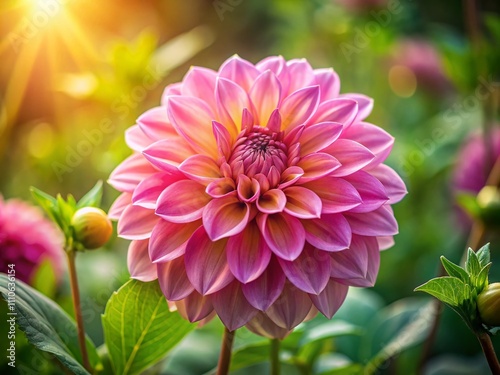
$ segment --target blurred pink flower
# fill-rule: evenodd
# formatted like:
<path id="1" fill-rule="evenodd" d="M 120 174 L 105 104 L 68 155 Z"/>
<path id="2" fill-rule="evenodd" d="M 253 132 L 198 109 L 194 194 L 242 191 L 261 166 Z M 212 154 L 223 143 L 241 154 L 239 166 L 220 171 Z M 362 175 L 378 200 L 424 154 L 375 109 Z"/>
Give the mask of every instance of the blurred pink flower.
<path id="1" fill-rule="evenodd" d="M 337 74 L 331 69 L 313 69 L 305 59 L 285 61 L 282 57 L 267 58 L 255 65 L 236 56 L 227 60 L 218 71 L 197 67 L 191 68 L 182 81 L 166 87 L 161 105 L 144 113 L 126 133 L 126 142 L 135 152 L 114 170 L 108 182 L 122 193 L 110 209 L 110 217 L 117 219 L 119 236 L 132 240 L 128 255 L 129 270 L 133 278 L 145 281 L 157 279 L 168 301 L 174 301 L 180 313 L 191 321 L 198 321 L 215 312 L 231 331 L 244 325 L 258 333 L 281 338 L 305 319 L 320 312 L 331 318 L 343 302 L 349 286 L 373 286 L 378 272 L 380 249 L 390 247 L 398 230 L 391 206 L 406 194 L 404 183 L 392 169 L 383 164 L 393 145 L 393 137 L 378 127 L 363 121 L 372 110 L 373 100 L 360 94 L 339 94 L 340 84 Z"/>
<path id="2" fill-rule="evenodd" d="M 402 39 L 397 45 L 392 63 L 396 65 L 400 65 L 405 66 L 414 73 L 418 84 L 423 88 L 435 94 L 442 94 L 451 90 L 452 86 L 450 82 L 444 73 L 443 66 L 438 52 L 432 44 L 423 39 Z"/>
<path id="3" fill-rule="evenodd" d="M 453 188 L 456 193 L 465 192 L 476 194 L 485 186 L 489 174 L 493 166 L 500 156 L 500 127 L 493 128 L 491 135 L 485 138 L 482 133 L 476 133 L 470 136 L 464 143 L 459 153 L 454 172 L 453 181 Z M 470 225 L 470 219 L 460 210 L 459 217 L 460 222 L 465 226 Z M 486 150 L 485 141 L 490 142 L 491 150 Z"/>
<path id="4" fill-rule="evenodd" d="M 10 264 L 15 264 L 15 278 L 25 282 L 30 283 L 35 272 L 40 264 L 46 260 L 50 261 L 57 278 L 61 276 L 64 254 L 62 248 L 63 240 L 62 235 L 56 227 L 50 221 L 46 219 L 38 208 L 20 200 L 14 199 L 4 201 L 0 194 L 0 271 L 6 273 Z"/>

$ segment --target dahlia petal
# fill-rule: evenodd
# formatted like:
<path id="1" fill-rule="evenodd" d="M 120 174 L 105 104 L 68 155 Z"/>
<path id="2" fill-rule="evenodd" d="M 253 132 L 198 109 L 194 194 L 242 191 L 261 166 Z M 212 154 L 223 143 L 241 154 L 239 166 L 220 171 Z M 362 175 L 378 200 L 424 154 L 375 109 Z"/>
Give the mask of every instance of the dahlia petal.
<path id="1" fill-rule="evenodd" d="M 343 178 L 354 186 L 362 198 L 362 204 L 350 210 L 350 212 L 355 212 L 360 213 L 373 211 L 380 207 L 384 204 L 388 202 L 389 198 L 385 189 L 381 182 L 370 174 L 364 171 L 359 171 Z"/>
<path id="2" fill-rule="evenodd" d="M 304 171 L 304 175 L 300 178 L 299 182 L 304 183 L 319 179 L 330 174 L 338 169 L 342 168 L 341 162 L 335 157 L 326 153 L 313 153 L 301 158 L 297 165 L 299 167 Z"/>
<path id="3" fill-rule="evenodd" d="M 181 82 L 176 82 L 178 83 L 174 83 L 167 85 L 167 86 L 164 90 L 161 97 L 161 104 L 164 108 L 165 107 L 167 106 L 168 98 L 171 96 L 177 96 L 182 95 L 182 89 L 183 83 Z"/>
<path id="4" fill-rule="evenodd" d="M 177 171 L 180 164 L 194 153 L 191 147 L 184 142 L 182 138 L 177 136 L 155 142 L 145 149 L 142 152 L 145 158 L 153 165 L 161 170 L 173 173 Z"/>
<path id="5" fill-rule="evenodd" d="M 201 222 L 197 221 L 190 223 L 184 223 L 180 224 L 174 223 L 164 220 L 160 220 L 153 229 L 149 243 L 149 256 L 152 262 L 166 262 L 177 258 L 184 254 L 187 242 L 196 229 L 201 226 Z"/>
<path id="6" fill-rule="evenodd" d="M 343 125 L 338 123 L 330 122 L 322 122 L 305 128 L 300 139 L 300 151 L 301 157 L 321 150 L 332 144 L 333 142 L 337 140 L 343 129 Z"/>
<path id="7" fill-rule="evenodd" d="M 222 156 L 227 160 L 229 159 L 231 152 L 231 136 L 228 130 L 223 125 L 216 121 L 213 121 L 212 123 L 214 135 L 219 153 Z"/>
<path id="8" fill-rule="evenodd" d="M 127 255 L 127 263 L 131 278 L 139 280 L 144 282 L 148 282 L 157 279 L 157 273 L 156 266 L 150 260 L 148 254 L 148 239 L 144 240 L 135 240 L 130 243 Z"/>
<path id="9" fill-rule="evenodd" d="M 286 197 L 282 190 L 278 189 L 272 189 L 267 191 L 258 198 L 256 202 L 256 205 L 260 212 L 267 214 L 271 214 L 281 212 L 284 210 L 286 203 Z"/>
<path id="10" fill-rule="evenodd" d="M 252 318 L 246 325 L 246 328 L 252 332 L 258 335 L 273 339 L 274 338 L 282 340 L 288 336 L 291 332 L 291 330 L 288 330 L 277 325 L 263 312 L 260 312 Z"/>
<path id="11" fill-rule="evenodd" d="M 319 99 L 319 86 L 311 86 L 309 87 L 301 88 L 284 99 L 279 109 L 282 120 L 282 129 L 289 131 L 294 128 L 307 122 L 307 121 L 314 113 L 318 107 Z"/>
<path id="12" fill-rule="evenodd" d="M 355 258 L 362 258 L 366 264 L 363 264 L 364 272 L 352 277 L 345 277 L 337 279 L 336 276 L 331 275 L 334 279 L 343 284 L 351 286 L 364 287 L 372 287 L 375 283 L 380 264 L 380 253 L 378 243 L 375 237 L 353 236 L 353 240 L 350 249 L 345 252 L 351 251 L 353 253 L 350 254 L 351 260 Z M 335 266 L 336 269 L 336 274 L 342 274 L 342 267 L 349 262 L 346 258 L 342 258 L 337 256 L 344 252 L 332 254 L 332 274 Z"/>
<path id="13" fill-rule="evenodd" d="M 242 130 L 242 113 L 245 108 L 251 112 L 252 112 L 251 103 L 247 93 L 242 87 L 233 82 L 223 78 L 217 78 L 216 93 L 217 106 L 221 121 L 226 127 L 231 135 L 235 137 L 238 132 Z"/>
<path id="14" fill-rule="evenodd" d="M 198 155 L 193 155 L 188 158 L 179 165 L 179 170 L 183 173 L 189 178 L 204 184 L 207 184 L 222 177 L 219 166 L 217 164 L 212 158 L 204 155 L 196 154 Z"/>
<path id="15" fill-rule="evenodd" d="M 265 312 L 272 321 L 279 326 L 286 329 L 291 330 L 304 321 L 311 308 L 312 304 L 311 300 L 307 294 L 290 284 L 286 284 L 281 295 L 275 303 L 268 308 Z"/>
<path id="16" fill-rule="evenodd" d="M 250 214 L 250 209 L 248 204 L 240 201 L 235 195 L 229 195 L 221 198 L 213 199 L 206 207 L 203 213 L 203 225 L 209 237 L 212 241 L 216 241 L 226 237 L 230 237 L 239 233 L 244 229 L 248 222 Z"/>
<path id="17" fill-rule="evenodd" d="M 206 193 L 213 198 L 220 198 L 231 194 L 235 191 L 236 187 L 232 178 L 225 177 L 212 182 L 208 185 L 206 189 Z"/>
<path id="18" fill-rule="evenodd" d="M 134 125 L 125 131 L 125 141 L 128 146 L 133 150 L 140 153 L 152 143 L 155 141 L 153 140 L 144 133 L 138 125 Z"/>
<path id="19" fill-rule="evenodd" d="M 273 72 L 279 80 L 281 84 L 282 88 L 282 93 L 288 93 L 289 87 L 290 75 L 288 71 L 287 63 L 282 56 L 272 56 L 262 60 L 256 64 L 257 69 L 258 69 L 262 72 L 269 70 Z"/>
<path id="20" fill-rule="evenodd" d="M 203 295 L 211 294 L 220 290 L 230 283 L 234 278 L 229 268 L 227 261 L 226 249 L 227 239 L 220 240 L 215 242 L 211 241 L 203 227 L 199 227 L 187 242 L 185 253 L 185 265 L 187 272 L 187 276 L 197 291 Z"/>
<path id="21" fill-rule="evenodd" d="M 329 281 L 325 289 L 319 294 L 315 295 L 311 294 L 310 297 L 313 303 L 318 310 L 324 315 L 328 318 L 331 319 L 338 310 L 343 303 L 347 295 L 348 291 L 348 286 L 333 281 Z"/>
<path id="22" fill-rule="evenodd" d="M 267 310 L 277 299 L 280 295 L 284 286 L 286 278 L 280 266 L 274 256 L 273 256 L 270 261 L 268 266 L 259 277 L 252 281 L 242 285 L 242 290 L 246 298 L 251 305 L 260 310 L 263 311 Z"/>
<path id="23" fill-rule="evenodd" d="M 197 292 L 198 291 L 193 291 L 190 295 L 183 299 L 175 302 L 177 310 L 181 316 L 192 323 L 199 321 L 208 317 L 213 311 L 212 299 L 211 296 L 204 296 Z"/>
<path id="24" fill-rule="evenodd" d="M 243 231 L 236 235 L 229 238 L 226 248 L 227 256 L 227 260 L 232 273 L 240 282 L 245 283 L 251 282 L 261 275 L 268 265 L 271 258 L 271 251 L 260 233 L 256 222 L 252 220 Z"/>
<path id="25" fill-rule="evenodd" d="M 219 71 L 219 77 L 221 77 L 234 82 L 248 92 L 254 83 L 260 72 L 254 65 L 247 61 L 236 55 L 235 55 L 224 62 Z"/>
<path id="26" fill-rule="evenodd" d="M 305 232 L 304 228 L 298 219 L 285 213 L 277 213 L 272 215 L 264 214 L 257 216 L 257 221 L 260 230 L 270 249 L 280 258 L 291 261 L 295 260 L 301 254 L 305 241 Z"/>
<path id="27" fill-rule="evenodd" d="M 282 122 L 280 113 L 278 109 L 274 109 L 276 110 L 273 110 L 268 119 L 266 127 L 270 130 L 276 133 L 280 131 Z"/>
<path id="28" fill-rule="evenodd" d="M 343 124 L 344 128 L 350 127 L 356 117 L 358 110 L 358 105 L 356 101 L 351 99 L 340 99 L 333 99 L 323 102 L 318 106 L 317 110 L 308 123 L 309 124 L 313 124 L 323 122 L 334 122 Z"/>
<path id="29" fill-rule="evenodd" d="M 159 197 L 157 203 L 156 214 L 166 220 L 176 223 L 182 223 L 191 222 L 201 218 L 204 209 L 211 199 L 211 197 L 205 193 L 205 187 L 197 182 L 190 180 L 182 180 L 172 184 L 164 190 Z"/>
<path id="30" fill-rule="evenodd" d="M 160 287 L 167 300 L 172 301 L 177 301 L 185 298 L 193 292 L 194 288 L 187 277 L 186 270 L 184 263 L 184 257 L 181 256 L 170 261 L 157 264 L 158 279 Z"/>
<path id="31" fill-rule="evenodd" d="M 199 152 L 213 157 L 217 157 L 217 149 L 212 130 L 212 121 L 216 118 L 211 108 L 202 100 L 194 97 L 178 96 L 172 96 L 168 98 L 167 106 L 167 110 L 169 118 L 178 134 L 182 135 L 193 148 Z"/>
<path id="32" fill-rule="evenodd" d="M 214 308 L 224 325 L 231 331 L 233 331 L 241 327 L 250 321 L 258 312 L 246 299 L 241 289 L 241 283 L 237 281 L 232 281 L 228 286 L 212 295 L 212 301 Z"/>
<path id="33" fill-rule="evenodd" d="M 303 186 L 315 192 L 320 198 L 322 202 L 322 213 L 333 213 L 344 212 L 358 206 L 362 203 L 361 197 L 353 185 L 341 178 L 331 177 L 325 177 L 320 179 L 306 183 Z"/>
<path id="34" fill-rule="evenodd" d="M 344 213 L 344 215 L 349 222 L 353 233 L 368 236 L 391 236 L 398 233 L 398 225 L 396 221 L 391 206 L 385 205 L 374 211 L 360 214 L 356 213 Z"/>
<path id="35" fill-rule="evenodd" d="M 203 100 L 212 108 L 216 107 L 214 92 L 215 92 L 215 85 L 217 76 L 217 72 L 210 69 L 199 67 L 192 67 L 185 76 L 183 80 L 181 89 L 182 95 L 193 96 Z"/>
<path id="36" fill-rule="evenodd" d="M 331 277 L 339 280 L 346 279 L 361 279 L 366 276 L 368 268 L 368 251 L 366 243 L 361 236 L 354 235 L 349 249 L 333 253 L 331 253 L 331 270 L 330 275 Z M 375 242 L 376 242 L 375 238 L 371 237 Z"/>
<path id="37" fill-rule="evenodd" d="M 402 200 L 407 193 L 406 187 L 400 176 L 391 168 L 383 164 L 380 164 L 374 168 L 370 169 L 369 173 L 373 176 L 377 178 L 383 185 L 389 197 L 388 204 L 393 204 L 398 202 Z"/>
<path id="38" fill-rule="evenodd" d="M 358 112 L 354 121 L 355 123 L 362 121 L 369 116 L 373 108 L 374 103 L 373 99 L 365 95 L 356 93 L 346 93 L 339 96 L 339 98 L 354 99 L 358 104 Z"/>
<path id="39" fill-rule="evenodd" d="M 292 59 L 286 63 L 287 70 L 290 77 L 294 77 L 290 81 L 288 91 L 289 95 L 290 94 L 304 87 L 311 86 L 315 84 L 315 77 L 314 72 L 312 68 L 306 59 Z"/>
<path id="40" fill-rule="evenodd" d="M 342 214 L 323 214 L 320 219 L 304 220 L 302 222 L 306 232 L 306 241 L 315 247 L 322 250 L 332 252 L 344 250 L 350 246 L 352 234 L 349 224 Z"/>
<path id="41" fill-rule="evenodd" d="M 291 186 L 282 191 L 286 194 L 286 204 L 284 210 L 287 213 L 298 218 L 304 219 L 317 218 L 321 217 L 322 205 L 321 198 L 312 191 L 306 188 L 299 186 Z"/>
<path id="42" fill-rule="evenodd" d="M 168 120 L 167 112 L 165 107 L 156 107 L 148 110 L 140 116 L 137 120 L 138 125 L 145 135 L 152 139 L 151 140 L 155 141 L 168 138 L 172 136 L 176 136 L 178 135 L 172 125 Z"/>
<path id="43" fill-rule="evenodd" d="M 155 209 L 158 198 L 165 188 L 169 186 L 173 183 L 186 178 L 180 173 L 172 173 L 166 172 L 162 173 L 156 173 L 146 178 L 138 184 L 132 196 L 132 200 L 134 204 L 148 209 Z"/>
<path id="44" fill-rule="evenodd" d="M 351 126 L 342 133 L 341 137 L 355 141 L 361 144 L 370 150 L 375 156 L 375 157 L 369 165 L 374 166 L 383 162 L 388 156 L 394 143 L 394 137 L 393 137 L 380 127 L 364 122 L 358 122 L 355 126 Z"/>
<path id="45" fill-rule="evenodd" d="M 108 212 L 108 217 L 112 220 L 118 220 L 121 215 L 126 208 L 130 205 L 132 204 L 132 194 L 130 193 L 122 193 L 113 203 Z M 1 194 L 0 196 L 0 204 L 1 202 Z"/>
<path id="46" fill-rule="evenodd" d="M 260 195 L 260 185 L 258 181 L 254 178 L 251 179 L 245 175 L 240 175 L 239 178 L 237 190 L 238 196 L 243 202 L 252 202 L 256 200 Z"/>
<path id="47" fill-rule="evenodd" d="M 132 192 L 139 183 L 145 178 L 152 174 L 156 173 L 158 170 L 151 165 L 141 154 L 133 154 L 115 168 L 107 182 L 116 189 L 123 192 Z"/>
<path id="48" fill-rule="evenodd" d="M 385 250 L 393 246 L 394 246 L 395 242 L 393 236 L 384 236 L 380 237 L 377 237 L 377 241 L 379 245 L 379 250 Z"/>
<path id="49" fill-rule="evenodd" d="M 327 68 L 325 69 L 315 69 L 314 74 L 316 83 L 320 86 L 320 98 L 321 102 L 332 99 L 338 97 L 340 90 L 340 80 L 336 72 L 331 68 Z"/>
<path id="50" fill-rule="evenodd" d="M 257 117 L 256 122 L 263 125 L 268 120 L 275 109 L 279 107 L 281 96 L 281 86 L 276 76 L 269 69 L 259 75 L 255 81 L 249 93 L 250 98 L 256 110 Z"/>
<path id="51" fill-rule="evenodd" d="M 306 245 L 298 258 L 293 261 L 288 261 L 278 258 L 278 260 L 283 271 L 288 280 L 298 288 L 307 293 L 318 294 L 325 288 L 330 278 L 330 258 L 328 254 L 309 245 Z"/>
<path id="52" fill-rule="evenodd" d="M 304 175 L 304 172 L 300 167 L 294 166 L 290 167 L 289 167 L 282 172 L 281 177 L 280 183 L 278 187 L 280 189 L 284 189 L 289 186 L 293 185 L 297 181 Z"/>
<path id="53" fill-rule="evenodd" d="M 349 175 L 367 166 L 370 162 L 374 160 L 375 156 L 371 151 L 362 145 L 354 141 L 346 139 L 339 139 L 322 151 L 334 156 L 342 165 L 332 173 L 332 176 L 341 177 Z"/>
<path id="54" fill-rule="evenodd" d="M 153 210 L 147 209 L 139 206 L 129 205 L 123 212 L 119 220 L 117 230 L 120 237 L 131 240 L 140 240 L 149 238 L 154 227 L 159 219 L 155 214 Z"/>

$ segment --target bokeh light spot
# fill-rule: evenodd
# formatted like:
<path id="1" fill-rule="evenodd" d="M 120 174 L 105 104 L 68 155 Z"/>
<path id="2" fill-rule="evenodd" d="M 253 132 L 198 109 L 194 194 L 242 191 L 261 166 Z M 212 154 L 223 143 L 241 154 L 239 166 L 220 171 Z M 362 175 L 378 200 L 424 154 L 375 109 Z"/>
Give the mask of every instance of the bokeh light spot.
<path id="1" fill-rule="evenodd" d="M 388 76 L 389 84 L 394 93 L 399 96 L 405 98 L 411 97 L 415 93 L 417 86 L 417 80 L 415 75 L 413 71 L 407 67 L 402 65 L 394 65 L 390 70 Z"/>
<path id="2" fill-rule="evenodd" d="M 49 155 L 52 151 L 54 147 L 54 132 L 52 128 L 49 124 L 45 123 L 39 123 L 33 128 L 29 134 L 28 139 L 27 145 L 29 153 L 33 156 L 37 158 L 43 158 Z"/>

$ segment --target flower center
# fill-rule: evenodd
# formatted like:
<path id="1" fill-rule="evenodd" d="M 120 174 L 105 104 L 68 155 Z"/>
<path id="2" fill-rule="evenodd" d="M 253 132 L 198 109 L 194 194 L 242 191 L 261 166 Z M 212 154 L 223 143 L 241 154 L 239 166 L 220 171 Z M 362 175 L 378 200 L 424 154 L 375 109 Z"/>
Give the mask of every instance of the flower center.
<path id="1" fill-rule="evenodd" d="M 250 130 L 240 135 L 235 144 L 229 162 L 230 166 L 235 166 L 240 162 L 242 162 L 244 173 L 247 177 L 252 177 L 257 174 L 261 173 L 267 176 L 272 166 L 280 173 L 287 168 L 288 159 L 287 152 L 287 146 L 282 142 L 283 132 L 277 133 L 273 132 L 267 128 L 257 126 L 253 126 Z"/>

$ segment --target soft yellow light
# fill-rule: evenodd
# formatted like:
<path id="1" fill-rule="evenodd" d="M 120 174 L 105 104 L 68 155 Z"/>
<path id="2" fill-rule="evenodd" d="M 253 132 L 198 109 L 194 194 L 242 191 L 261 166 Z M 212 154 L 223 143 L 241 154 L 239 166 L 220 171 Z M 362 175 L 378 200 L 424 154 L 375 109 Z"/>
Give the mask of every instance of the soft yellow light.
<path id="1" fill-rule="evenodd" d="M 415 75 L 412 70 L 405 66 L 399 65 L 395 65 L 390 69 L 388 77 L 390 87 L 396 95 L 406 98 L 411 97 L 415 93 L 417 86 L 417 80 Z"/>
<path id="2" fill-rule="evenodd" d="M 43 158 L 49 155 L 52 151 L 54 147 L 54 132 L 52 128 L 49 124 L 45 123 L 39 123 L 32 129 L 28 136 L 27 142 L 27 146 L 29 153 L 33 156 L 37 158 Z"/>

